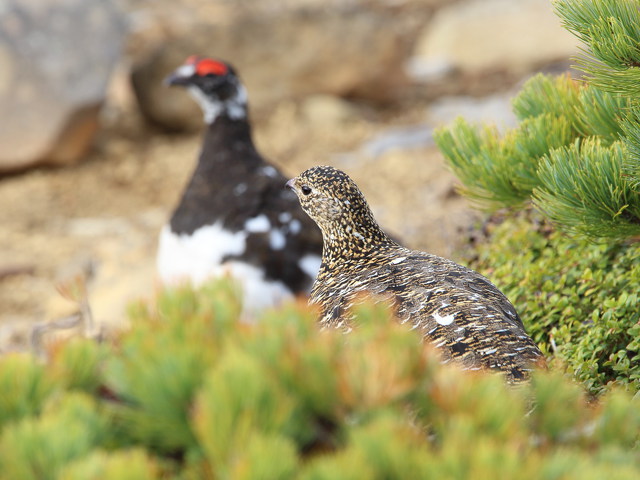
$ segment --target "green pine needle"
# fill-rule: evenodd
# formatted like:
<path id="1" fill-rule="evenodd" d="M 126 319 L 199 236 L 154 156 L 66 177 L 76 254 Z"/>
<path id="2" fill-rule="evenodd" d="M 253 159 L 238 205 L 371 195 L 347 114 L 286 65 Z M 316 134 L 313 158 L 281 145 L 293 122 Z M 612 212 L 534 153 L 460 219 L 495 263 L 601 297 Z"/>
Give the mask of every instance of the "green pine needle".
<path id="1" fill-rule="evenodd" d="M 567 121 L 573 128 L 577 128 L 581 121 L 576 111 L 579 104 L 579 97 L 581 86 L 565 74 L 554 78 L 548 75 L 538 74 L 525 82 L 522 89 L 512 101 L 513 111 L 520 120 L 539 116 L 547 113 L 555 117 L 567 117 Z"/>
<path id="2" fill-rule="evenodd" d="M 107 420 L 98 411 L 95 399 L 81 393 L 67 393 L 62 396 L 52 399 L 40 417 L 28 417 L 3 429 L 0 439 L 0 476 L 4 479 L 39 480 L 55 480 L 60 469 L 67 463 L 88 454 L 92 449 L 102 446 L 105 439 L 108 425 Z"/>
<path id="3" fill-rule="evenodd" d="M 55 390 L 55 385 L 50 375 L 38 360 L 29 355 L 16 354 L 0 357 L 0 430 L 7 424 L 29 415 L 38 413 L 47 399 Z"/>
<path id="4" fill-rule="evenodd" d="M 585 54 L 579 61 L 579 67 L 588 74 L 585 83 L 576 82 L 566 75 L 555 78 L 539 74 L 527 81 L 513 101 L 513 109 L 521 124 L 500 138 L 494 128 L 472 126 L 458 118 L 449 128 L 436 131 L 436 142 L 454 172 L 462 182 L 461 192 L 484 208 L 494 210 L 505 207 L 524 207 L 532 198 L 535 205 L 562 229 L 594 238 L 598 236 L 620 240 L 640 236 L 640 108 L 637 99 L 640 94 L 640 5 L 637 0 L 553 0 L 554 7 L 564 26 L 583 42 Z"/>
<path id="5" fill-rule="evenodd" d="M 628 95 L 638 95 L 640 91 L 640 18 L 640 11 L 636 0 L 554 0 L 553 5 L 564 26 L 583 43 L 584 56 L 578 59 L 578 67 L 587 74 L 589 83 L 598 88 Z"/>
<path id="6" fill-rule="evenodd" d="M 623 174 L 623 166 L 626 150 L 621 142 L 616 142 L 609 147 L 605 146 L 597 139 L 589 138 L 581 142 L 577 141 L 569 147 L 560 148 L 551 152 L 541 163 L 538 174 L 542 185 L 534 191 L 534 202 L 550 219 L 567 229 L 592 237 L 622 237 L 640 235 L 640 198 L 628 180 Z"/>
<path id="7" fill-rule="evenodd" d="M 575 131 L 571 124 L 563 117 L 555 117 L 547 112 L 534 117 L 529 117 L 522 121 L 519 128 L 509 131 L 502 140 L 498 138 L 497 130 L 489 128 L 480 129 L 469 125 L 465 120 L 458 118 L 449 129 L 439 129 L 435 135 L 435 140 L 454 172 L 463 183 L 461 192 L 488 210 L 494 210 L 505 206 L 514 207 L 521 206 L 528 201 L 534 188 L 538 186 L 537 170 L 540 159 L 550 150 L 570 143 L 575 136 Z"/>
<path id="8" fill-rule="evenodd" d="M 625 134 L 624 138 L 626 149 L 628 153 L 624 165 L 624 175 L 628 176 L 629 181 L 640 196 L 640 105 L 636 101 L 632 108 L 628 109 L 621 124 Z"/>
<path id="9" fill-rule="evenodd" d="M 295 412 L 295 406 L 292 400 L 262 364 L 256 358 L 238 350 L 229 351 L 217 367 L 209 372 L 203 388 L 196 400 L 193 419 L 194 428 L 214 471 L 221 478 L 230 478 L 237 462 L 242 462 L 248 445 L 255 441 L 256 437 L 268 436 L 287 432 Z M 267 462 L 273 460 L 267 455 L 263 458 L 255 458 L 255 462 Z M 284 444 L 278 450 L 289 451 L 294 449 Z M 276 443 L 286 442 L 286 436 Z"/>
<path id="10" fill-rule="evenodd" d="M 606 65 L 588 56 L 582 56 L 576 59 L 578 68 L 587 74 L 589 84 L 599 89 L 609 91 L 613 93 L 632 97 L 640 95 L 640 65 L 631 68 L 623 67 L 614 68 Z"/>
<path id="11" fill-rule="evenodd" d="M 508 263 L 491 261 L 496 275 L 507 270 L 517 290 L 531 274 L 543 284 L 539 296 L 523 293 L 529 304 L 553 304 L 552 313 L 565 315 L 575 329 L 561 335 L 562 322 L 555 318 L 557 343 L 563 352 L 573 351 L 577 361 L 567 365 L 592 391 L 613 390 L 589 402 L 580 388 L 558 373 L 536 372 L 532 383 L 512 389 L 495 373 L 462 371 L 456 364 L 443 365 L 437 352 L 422 341 L 420 333 L 396 321 L 388 308 L 365 303 L 357 310 L 354 331 L 320 330 L 314 321 L 315 314 L 298 303 L 268 313 L 259 324 L 241 324 L 237 315 L 218 324 L 216 317 L 232 310 L 235 304 L 223 285 L 189 292 L 185 289 L 162 294 L 155 306 L 138 307 L 132 327 L 94 350 L 81 343 L 60 341 L 55 362 L 44 364 L 2 359 L 0 401 L 11 410 L 19 399 L 39 398 L 34 407 L 7 417 L 0 429 L 0 479 L 64 480 L 85 478 L 118 479 L 264 478 L 313 480 L 375 478 L 539 478 L 542 471 L 545 478 L 603 478 L 615 468 L 616 478 L 638 479 L 637 445 L 640 415 L 631 395 L 604 384 L 612 380 L 629 388 L 638 385 L 637 353 L 640 349 L 637 303 L 637 256 L 628 251 L 612 272 L 602 267 L 620 248 L 580 245 L 572 250 L 556 232 L 537 235 L 536 245 L 529 245 L 531 229 L 524 236 L 509 230 L 501 249 L 490 249 L 501 256 L 509 248 Z M 77 392 L 87 379 L 87 370 L 67 365 L 71 359 L 97 359 L 88 370 L 96 372 L 102 386 Z M 589 298 L 605 296 L 610 287 L 619 292 L 593 309 L 580 310 Z M 536 272 L 523 267 L 538 254 L 551 260 Z M 577 276 L 573 280 L 549 277 L 555 269 Z M 560 252 L 544 246 L 561 238 L 567 248 Z"/>
<path id="12" fill-rule="evenodd" d="M 623 134 L 621 120 L 626 117 L 628 111 L 631 107 L 632 103 L 628 97 L 606 91 L 601 90 L 592 86 L 581 89 L 580 96 L 580 104 L 581 132 L 582 136 L 598 136 L 603 142 L 610 143 L 620 139 Z"/>
<path id="13" fill-rule="evenodd" d="M 101 450 L 95 450 L 90 454 L 72 462 L 63 468 L 57 480 L 85 480 L 89 479 L 112 480 L 151 480 L 160 479 L 159 469 L 147 453 L 141 449 L 133 449 L 113 452 L 108 452 Z"/>
<path id="14" fill-rule="evenodd" d="M 611 66 L 622 65 L 631 65 L 635 63 L 640 52 L 636 39 L 640 38 L 640 13 L 636 0 L 552 0 L 555 12 L 561 19 L 563 26 L 579 38 L 581 42 L 590 47 L 594 54 L 603 54 L 601 60 Z"/>

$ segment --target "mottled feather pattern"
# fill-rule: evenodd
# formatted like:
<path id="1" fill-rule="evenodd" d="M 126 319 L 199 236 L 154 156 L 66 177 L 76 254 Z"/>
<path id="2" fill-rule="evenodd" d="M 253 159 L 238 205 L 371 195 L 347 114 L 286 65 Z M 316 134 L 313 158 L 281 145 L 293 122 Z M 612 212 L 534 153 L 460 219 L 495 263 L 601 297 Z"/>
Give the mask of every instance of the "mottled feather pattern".
<path id="1" fill-rule="evenodd" d="M 311 303 L 321 306 L 321 325 L 352 329 L 353 318 L 349 310 L 364 294 L 393 300 L 398 320 L 420 330 L 425 339 L 441 350 L 445 361 L 454 360 L 469 369 L 491 368 L 503 371 L 510 382 L 526 379 L 533 366 L 544 364 L 544 358 L 534 341 L 526 334 L 523 324 L 511 303 L 491 282 L 478 273 L 449 260 L 423 252 L 407 249 L 388 237 L 378 225 L 364 197 L 354 182 L 343 172 L 332 167 L 313 167 L 287 183 L 297 194 L 303 208 L 318 225 L 323 233 L 324 247 L 321 268 L 312 290 Z"/>

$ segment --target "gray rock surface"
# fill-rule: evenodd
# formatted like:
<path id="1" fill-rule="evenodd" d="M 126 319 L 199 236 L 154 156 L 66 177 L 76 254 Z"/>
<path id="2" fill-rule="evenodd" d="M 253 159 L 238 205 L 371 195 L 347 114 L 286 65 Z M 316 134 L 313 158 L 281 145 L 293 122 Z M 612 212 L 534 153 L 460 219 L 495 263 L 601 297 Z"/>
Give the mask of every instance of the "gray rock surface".
<path id="1" fill-rule="evenodd" d="M 0 172 L 18 170 L 40 163 L 65 164 L 75 162 L 86 152 L 98 127 L 100 106 L 103 101 L 110 73 L 119 58 L 125 31 L 124 16 L 120 14 L 112 0 L 4 0 L 0 8 L 0 109 L 4 117 L 0 129 Z"/>
<path id="2" fill-rule="evenodd" d="M 462 96 L 442 97 L 428 106 L 428 118 L 430 125 L 438 127 L 452 123 L 458 116 L 473 124 L 481 124 L 494 125 L 499 131 L 504 132 L 510 128 L 514 128 L 518 123 L 512 107 L 512 99 L 518 93 L 517 89 L 511 91 L 501 92 L 481 97 Z"/>

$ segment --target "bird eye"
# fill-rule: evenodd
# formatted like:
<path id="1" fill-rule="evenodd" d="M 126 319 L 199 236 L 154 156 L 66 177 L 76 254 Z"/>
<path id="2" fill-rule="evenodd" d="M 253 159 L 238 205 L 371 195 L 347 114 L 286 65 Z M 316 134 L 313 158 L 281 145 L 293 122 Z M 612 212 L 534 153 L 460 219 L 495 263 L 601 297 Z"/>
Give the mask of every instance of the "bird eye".
<path id="1" fill-rule="evenodd" d="M 312 189 L 307 185 L 302 185 L 301 188 L 301 190 L 304 195 L 308 195 L 311 193 Z"/>

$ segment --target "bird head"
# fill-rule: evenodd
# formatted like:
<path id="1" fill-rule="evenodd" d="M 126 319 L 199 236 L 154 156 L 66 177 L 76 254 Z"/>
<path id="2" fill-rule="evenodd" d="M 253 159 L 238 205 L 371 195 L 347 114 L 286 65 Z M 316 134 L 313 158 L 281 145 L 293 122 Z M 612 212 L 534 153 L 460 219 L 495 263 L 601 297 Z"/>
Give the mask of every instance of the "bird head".
<path id="1" fill-rule="evenodd" d="M 192 55 L 179 67 L 165 79 L 165 84 L 172 86 L 179 86 L 187 88 L 189 92 L 200 105 L 204 112 L 207 123 L 212 123 L 221 113 L 225 113 L 232 119 L 246 118 L 246 109 L 247 97 L 246 92 L 235 71 L 228 63 L 210 58 Z"/>
<path id="2" fill-rule="evenodd" d="M 346 173 L 331 166 L 317 166 L 309 169 L 287 182 L 286 186 L 295 192 L 303 209 L 317 224 L 323 233 L 325 239 L 353 241 L 353 239 L 365 241 L 383 239 L 387 238 L 378 226 L 368 205 L 363 195 L 355 183 Z"/>

